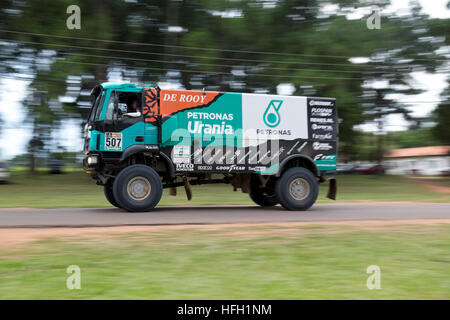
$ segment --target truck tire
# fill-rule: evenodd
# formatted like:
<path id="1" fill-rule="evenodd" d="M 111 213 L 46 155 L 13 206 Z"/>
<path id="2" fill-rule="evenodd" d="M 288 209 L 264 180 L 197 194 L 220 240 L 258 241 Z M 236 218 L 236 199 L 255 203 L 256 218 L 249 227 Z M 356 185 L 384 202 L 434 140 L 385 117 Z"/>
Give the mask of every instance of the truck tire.
<path id="1" fill-rule="evenodd" d="M 278 204 L 279 203 L 277 198 L 275 194 L 271 195 L 267 194 L 264 189 L 259 188 L 259 178 L 256 176 L 252 175 L 251 178 L 250 186 L 249 195 L 252 200 L 252 201 L 261 206 L 266 207 L 274 206 Z"/>
<path id="2" fill-rule="evenodd" d="M 283 207 L 289 210 L 308 210 L 315 202 L 318 195 L 318 183 L 317 179 L 312 172 L 305 168 L 298 167 L 287 169 L 276 182 L 275 187 L 275 191 L 277 198 Z"/>
<path id="3" fill-rule="evenodd" d="M 120 208 L 120 207 L 114 197 L 113 191 L 113 187 L 112 184 L 108 184 L 104 185 L 104 193 L 106 198 L 110 204 L 116 207 Z"/>
<path id="4" fill-rule="evenodd" d="M 136 212 L 149 211 L 155 207 L 161 199 L 163 187 L 158 173 L 153 169 L 145 165 L 137 164 L 124 169 L 116 176 L 113 186 L 113 195 L 120 207 L 130 212 Z"/>

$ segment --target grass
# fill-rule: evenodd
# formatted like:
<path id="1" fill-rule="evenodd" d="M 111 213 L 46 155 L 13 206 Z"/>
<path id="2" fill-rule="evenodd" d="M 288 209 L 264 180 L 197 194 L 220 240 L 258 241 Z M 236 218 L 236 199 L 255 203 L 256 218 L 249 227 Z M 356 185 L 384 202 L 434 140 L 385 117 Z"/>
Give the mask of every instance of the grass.
<path id="1" fill-rule="evenodd" d="M 32 176 L 23 171 L 14 171 L 12 183 L 0 185 L 0 207 L 24 207 L 47 208 L 74 207 L 110 207 L 109 203 L 105 200 L 102 187 L 97 185 L 83 172 L 71 172 L 60 175 L 53 175 L 42 173 Z M 450 194 L 434 192 L 426 185 L 419 182 L 415 183 L 395 176 L 374 177 L 362 176 L 338 176 L 338 201 L 391 201 L 450 202 Z M 233 193 L 231 185 L 202 185 L 193 187 L 193 201 L 187 201 L 183 187 L 178 188 L 178 197 L 168 196 L 166 189 L 164 192 L 163 197 L 159 205 L 247 205 L 253 204 L 247 195 L 239 191 Z M 320 186 L 319 203 L 333 202 L 325 197 L 328 185 L 325 183 Z M 437 183 L 445 184 L 445 180 Z"/>
<path id="2" fill-rule="evenodd" d="M 431 226 L 392 226 L 388 228 L 368 230 L 348 226 L 294 227 L 277 227 L 259 226 L 210 230 L 194 229 L 157 231 L 97 237 L 47 239 L 25 245 L 0 248 L 0 299 L 448 299 L 450 295 L 450 225 L 445 225 Z M 81 269 L 81 290 L 66 290 L 66 270 L 69 265 L 78 265 Z M 369 265 L 378 265 L 381 269 L 381 290 L 368 290 L 366 286 L 367 275 L 366 270 Z"/>

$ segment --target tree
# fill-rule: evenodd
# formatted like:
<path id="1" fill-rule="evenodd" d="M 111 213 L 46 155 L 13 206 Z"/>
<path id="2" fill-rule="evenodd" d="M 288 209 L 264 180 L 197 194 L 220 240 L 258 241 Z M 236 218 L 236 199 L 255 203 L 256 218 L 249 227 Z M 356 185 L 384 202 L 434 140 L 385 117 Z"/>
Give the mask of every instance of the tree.
<path id="1" fill-rule="evenodd" d="M 28 111 L 27 121 L 33 128 L 33 137 L 43 142 L 43 153 L 52 150 L 51 132 L 60 126 L 64 119 L 84 120 L 89 110 L 89 97 L 86 92 L 113 74 L 128 81 L 148 84 L 169 81 L 188 89 L 200 89 L 204 87 L 210 90 L 276 93 L 280 83 L 287 83 L 294 88 L 294 94 L 336 97 L 338 102 L 340 153 L 351 159 L 358 158 L 361 143 L 354 126 L 394 113 L 402 113 L 409 117 L 409 111 L 392 99 L 391 94 L 417 94 L 410 80 L 410 72 L 420 70 L 434 71 L 444 64 L 436 49 L 448 43 L 447 30 L 449 20 L 435 21 L 421 14 L 416 4 L 410 17 L 383 16 L 381 30 L 367 30 L 366 20 L 348 20 L 345 15 L 352 7 L 365 5 L 356 0 L 334 1 L 338 6 L 336 12 L 325 14 L 321 11 L 323 1 L 315 0 L 266 2 L 253 0 L 233 1 L 222 0 L 168 1 L 159 0 L 150 2 L 142 0 L 131 2 L 108 0 L 97 2 L 85 0 L 1 1 L 14 14 L 3 17 L 5 11 L 0 11 L 0 25 L 4 29 L 17 30 L 24 33 L 4 33 L 9 45 L 0 45 L 0 50 L 13 62 L 0 64 L 0 72 L 3 77 L 14 71 L 32 79 L 25 104 Z M 73 3 L 81 7 L 81 30 L 67 30 L 65 9 Z M 387 88 L 376 101 L 377 92 L 369 84 L 376 81 L 388 82 Z M 369 63 L 355 64 L 348 61 L 350 57 L 368 57 Z M 380 103 L 381 99 L 390 101 L 388 106 Z"/>
<path id="2" fill-rule="evenodd" d="M 434 119 L 436 121 L 436 125 L 433 129 L 434 136 L 442 143 L 446 145 L 450 145 L 450 81 L 446 88 L 441 95 L 444 102 L 440 103 L 433 113 Z"/>

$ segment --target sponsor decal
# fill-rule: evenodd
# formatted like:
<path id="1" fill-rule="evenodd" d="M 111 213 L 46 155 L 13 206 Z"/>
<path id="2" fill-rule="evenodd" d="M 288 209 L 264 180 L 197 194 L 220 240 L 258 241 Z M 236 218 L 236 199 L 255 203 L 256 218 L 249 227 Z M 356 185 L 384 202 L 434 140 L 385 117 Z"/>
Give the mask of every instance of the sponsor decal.
<path id="1" fill-rule="evenodd" d="M 234 164 L 230 165 L 217 165 L 215 169 L 219 171 L 226 171 L 230 172 L 235 171 L 243 171 L 247 168 L 245 166 L 241 166 Z"/>
<path id="2" fill-rule="evenodd" d="M 334 101 L 326 100 L 317 100 L 313 99 L 309 101 L 309 105 L 312 106 L 334 106 Z"/>
<path id="3" fill-rule="evenodd" d="M 331 108 L 318 108 L 314 107 L 312 108 L 311 109 L 311 116 L 329 117 L 332 116 L 333 112 L 333 109 Z"/>
<path id="4" fill-rule="evenodd" d="M 336 168 L 336 162 L 337 158 L 336 154 L 327 155 L 320 153 L 322 154 L 317 154 L 314 158 L 314 160 L 319 170 L 332 170 Z"/>
<path id="5" fill-rule="evenodd" d="M 312 146 L 313 146 L 313 150 L 329 150 L 333 149 L 333 146 L 329 143 L 314 142 Z"/>
<path id="6" fill-rule="evenodd" d="M 282 100 L 271 100 L 268 105 L 263 115 L 263 120 L 266 125 L 272 128 L 278 126 L 280 122 L 281 118 L 279 111 L 280 108 L 283 102 Z"/>
<path id="7" fill-rule="evenodd" d="M 214 168 L 210 165 L 200 165 L 196 168 L 198 168 L 198 170 L 205 170 L 209 171 L 213 169 Z"/>
<path id="8" fill-rule="evenodd" d="M 256 166 L 254 167 L 250 167 L 248 168 L 250 172 L 251 171 L 266 171 L 267 169 L 267 167 L 261 166 Z"/>
<path id="9" fill-rule="evenodd" d="M 319 118 L 315 117 L 310 119 L 310 122 L 323 123 L 332 123 L 330 124 L 334 123 L 334 119 L 332 118 Z"/>
<path id="10" fill-rule="evenodd" d="M 209 91 L 201 92 L 203 91 L 177 90 L 161 90 L 160 94 L 161 108 L 161 113 L 163 117 L 170 116 L 180 111 L 195 108 L 207 106 L 214 102 L 221 94 L 217 92 Z"/>
<path id="11" fill-rule="evenodd" d="M 242 118 L 243 140 L 245 146 L 260 144 L 259 140 L 287 140 L 308 139 L 308 132 L 309 127 L 308 122 L 308 114 L 307 97 L 299 97 L 295 96 L 279 98 L 281 96 L 260 94 L 242 94 Z"/>
<path id="12" fill-rule="evenodd" d="M 191 150 L 190 146 L 180 145 L 175 145 L 172 150 L 172 161 L 177 164 L 189 164 L 191 161 Z"/>
<path id="13" fill-rule="evenodd" d="M 229 171 L 241 171 L 245 170 L 245 166 L 243 166 L 233 165 L 235 164 L 231 165 Z"/>
<path id="14" fill-rule="evenodd" d="M 145 149 L 148 150 L 153 151 L 157 151 L 159 150 L 159 146 L 157 145 L 145 145 Z"/>
<path id="15" fill-rule="evenodd" d="M 203 112 L 195 112 L 187 112 L 187 117 L 188 121 L 187 128 L 190 133 L 202 134 L 223 134 L 230 135 L 234 133 L 232 125 L 226 123 L 226 121 L 231 121 L 234 119 L 234 115 L 231 113 L 225 113 Z M 222 121 L 219 123 L 205 123 L 201 120 Z"/>
<path id="16" fill-rule="evenodd" d="M 318 125 L 314 123 L 311 126 L 312 130 L 318 130 L 329 131 L 333 131 L 333 126 L 329 125 Z"/>
<path id="17" fill-rule="evenodd" d="M 187 112 L 187 117 L 188 119 L 201 120 L 221 120 L 219 121 L 226 120 L 230 120 L 230 121 L 234 119 L 234 117 L 232 113 L 220 113 L 200 112 Z"/>
<path id="18" fill-rule="evenodd" d="M 231 125 L 227 124 L 223 121 L 219 124 L 215 124 L 203 123 L 200 121 L 194 121 L 196 122 L 189 121 L 188 124 L 188 130 L 190 133 L 205 134 L 223 134 L 230 135 L 234 133 L 233 128 Z"/>
<path id="19" fill-rule="evenodd" d="M 162 95 L 162 101 L 165 102 L 169 101 L 172 102 L 179 102 L 194 103 L 198 103 L 202 104 L 205 103 L 206 97 L 206 95 L 193 94 L 189 94 L 172 92 L 172 93 L 168 92 L 164 92 Z"/>
<path id="20" fill-rule="evenodd" d="M 281 130 L 273 129 L 256 129 L 257 134 L 260 135 L 266 136 L 277 135 L 283 136 L 284 135 L 291 135 L 292 133 L 292 131 L 288 129 L 279 129 Z"/>
<path id="21" fill-rule="evenodd" d="M 310 138 L 316 140 L 334 140 L 336 137 L 336 123 L 335 116 L 336 118 L 335 102 L 334 100 L 330 100 L 314 99 L 308 98 L 308 108 L 309 118 Z M 325 149 L 316 149 L 319 150 L 327 150 Z M 325 146 L 321 146 L 321 148 L 325 148 Z"/>
<path id="22" fill-rule="evenodd" d="M 179 171 L 194 171 L 194 166 L 193 164 L 181 163 L 176 163 L 176 170 Z"/>
<path id="23" fill-rule="evenodd" d="M 328 160 L 331 161 L 336 159 L 336 155 L 330 155 L 318 154 L 314 157 L 314 161 L 324 160 Z"/>
<path id="24" fill-rule="evenodd" d="M 334 136 L 330 133 L 324 134 L 319 134 L 313 133 L 312 136 L 313 139 L 322 140 L 331 140 L 333 137 Z"/>

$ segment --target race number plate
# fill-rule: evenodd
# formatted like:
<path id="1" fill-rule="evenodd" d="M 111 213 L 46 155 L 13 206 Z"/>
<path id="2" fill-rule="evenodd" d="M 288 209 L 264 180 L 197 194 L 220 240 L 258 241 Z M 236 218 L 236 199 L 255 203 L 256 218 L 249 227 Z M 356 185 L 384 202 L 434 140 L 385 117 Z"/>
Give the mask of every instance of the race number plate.
<path id="1" fill-rule="evenodd" d="M 122 151 L 122 133 L 116 133 L 106 132 L 105 135 L 105 142 L 104 147 L 105 145 L 105 150 Z"/>

